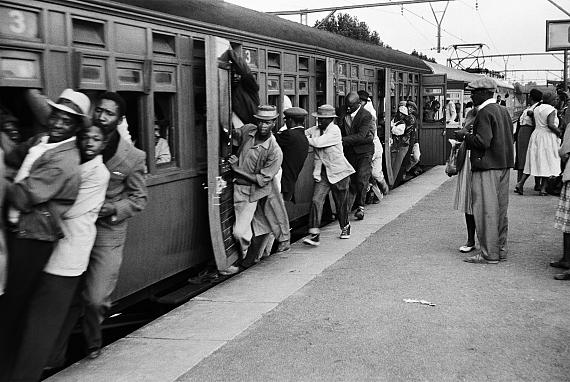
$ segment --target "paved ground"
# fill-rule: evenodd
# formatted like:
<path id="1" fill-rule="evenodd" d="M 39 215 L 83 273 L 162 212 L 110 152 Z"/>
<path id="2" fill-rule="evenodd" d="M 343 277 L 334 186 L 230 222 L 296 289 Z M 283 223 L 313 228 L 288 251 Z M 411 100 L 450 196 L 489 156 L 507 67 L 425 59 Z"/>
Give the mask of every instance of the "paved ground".
<path id="1" fill-rule="evenodd" d="M 557 258 L 561 252 L 561 233 L 552 228 L 557 197 L 538 197 L 529 189 L 523 197 L 511 193 L 510 220 L 510 254 L 508 262 L 495 265 L 476 265 L 464 263 L 457 249 L 465 240 L 463 216 L 451 209 L 455 179 L 446 179 L 442 168 L 436 168 L 394 191 L 384 202 L 370 209 L 364 222 L 353 222 L 352 240 L 339 240 L 337 226 L 329 226 L 322 235 L 323 244 L 317 249 L 295 245 L 292 251 L 272 258 L 216 287 L 144 328 L 105 348 L 102 357 L 94 361 L 84 361 L 49 379 L 55 381 L 344 381 L 570 381 L 569 349 L 570 283 L 553 280 L 554 269 L 548 266 L 549 260 Z M 409 298 L 427 300 L 437 305 L 432 307 L 402 301 Z"/>
<path id="2" fill-rule="evenodd" d="M 557 198 L 536 196 L 531 190 L 523 197 L 512 194 L 510 210 L 510 254 L 508 262 L 497 265 L 476 265 L 464 263 L 457 249 L 465 241 L 462 217 L 450 208 L 455 182 L 451 179 L 429 195 L 410 210 L 387 225 L 257 322 L 241 335 L 190 370 L 178 381 L 224 381 L 315 380 L 354 381 L 371 380 L 394 381 L 570 381 L 569 339 L 570 307 L 569 301 L 570 283 L 553 280 L 548 261 L 557 258 L 561 250 L 561 234 L 553 229 L 553 216 Z M 435 303 L 435 307 L 403 302 L 405 298 L 422 299 Z"/>

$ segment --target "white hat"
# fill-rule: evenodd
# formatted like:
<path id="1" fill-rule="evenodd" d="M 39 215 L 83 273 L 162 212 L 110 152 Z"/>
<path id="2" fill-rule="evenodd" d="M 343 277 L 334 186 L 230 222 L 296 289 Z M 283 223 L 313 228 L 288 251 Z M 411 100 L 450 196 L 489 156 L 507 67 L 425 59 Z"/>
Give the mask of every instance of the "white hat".
<path id="1" fill-rule="evenodd" d="M 71 89 L 65 89 L 61 94 L 56 103 L 48 99 L 47 103 L 54 108 L 76 115 L 87 117 L 89 113 L 90 109 L 91 103 L 88 97 L 84 94 L 80 92 L 77 92 Z"/>
<path id="2" fill-rule="evenodd" d="M 406 106 L 399 106 L 398 110 L 403 114 L 408 115 L 408 110 Z"/>

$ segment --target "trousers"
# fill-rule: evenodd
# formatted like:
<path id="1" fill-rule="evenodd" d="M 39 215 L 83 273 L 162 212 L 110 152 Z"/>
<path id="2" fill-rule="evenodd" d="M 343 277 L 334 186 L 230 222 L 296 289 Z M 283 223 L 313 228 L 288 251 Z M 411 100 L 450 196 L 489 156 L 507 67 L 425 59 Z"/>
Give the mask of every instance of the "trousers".
<path id="1" fill-rule="evenodd" d="M 351 153 L 345 156 L 356 172 L 350 176 L 349 197 L 348 204 L 350 210 L 353 206 L 355 204 L 360 207 L 364 207 L 367 192 L 372 170 L 372 160 L 373 152 L 369 153 L 359 154 Z"/>
<path id="2" fill-rule="evenodd" d="M 328 179 L 324 165 L 321 171 L 321 178 L 320 182 L 315 182 L 310 210 L 309 223 L 309 233 L 318 233 L 320 228 L 324 202 L 326 197 L 331 190 L 333 195 L 333 196 L 336 207 L 337 218 L 341 229 L 345 227 L 349 224 L 348 214 L 349 210 L 348 198 L 350 178 L 348 176 L 334 184 L 331 184 Z"/>
<path id="3" fill-rule="evenodd" d="M 480 246 L 482 256 L 486 259 L 491 260 L 498 260 L 507 256 L 508 219 L 507 214 L 509 198 L 509 187 L 510 169 L 496 169 L 498 170 L 472 171 L 472 207 L 475 220 L 476 231 Z"/>

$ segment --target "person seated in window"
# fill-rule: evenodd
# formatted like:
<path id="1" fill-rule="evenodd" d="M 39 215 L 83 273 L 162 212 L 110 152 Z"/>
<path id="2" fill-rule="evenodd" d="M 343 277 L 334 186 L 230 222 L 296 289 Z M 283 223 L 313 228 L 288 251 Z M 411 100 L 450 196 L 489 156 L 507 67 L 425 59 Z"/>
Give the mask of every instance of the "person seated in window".
<path id="1" fill-rule="evenodd" d="M 169 163 L 172 159 L 170 149 L 167 140 L 162 137 L 161 130 L 160 122 L 156 121 L 154 126 L 155 146 L 155 164 Z"/>

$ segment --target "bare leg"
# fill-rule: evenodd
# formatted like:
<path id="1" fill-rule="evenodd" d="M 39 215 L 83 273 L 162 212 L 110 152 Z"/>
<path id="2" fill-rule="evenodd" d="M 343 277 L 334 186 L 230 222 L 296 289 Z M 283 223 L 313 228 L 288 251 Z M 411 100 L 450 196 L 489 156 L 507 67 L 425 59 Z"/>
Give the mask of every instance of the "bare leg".
<path id="1" fill-rule="evenodd" d="M 474 215 L 465 213 L 465 218 L 467 229 L 468 238 L 467 241 L 466 246 L 474 246 L 475 244 L 475 229 L 476 231 Z"/>

